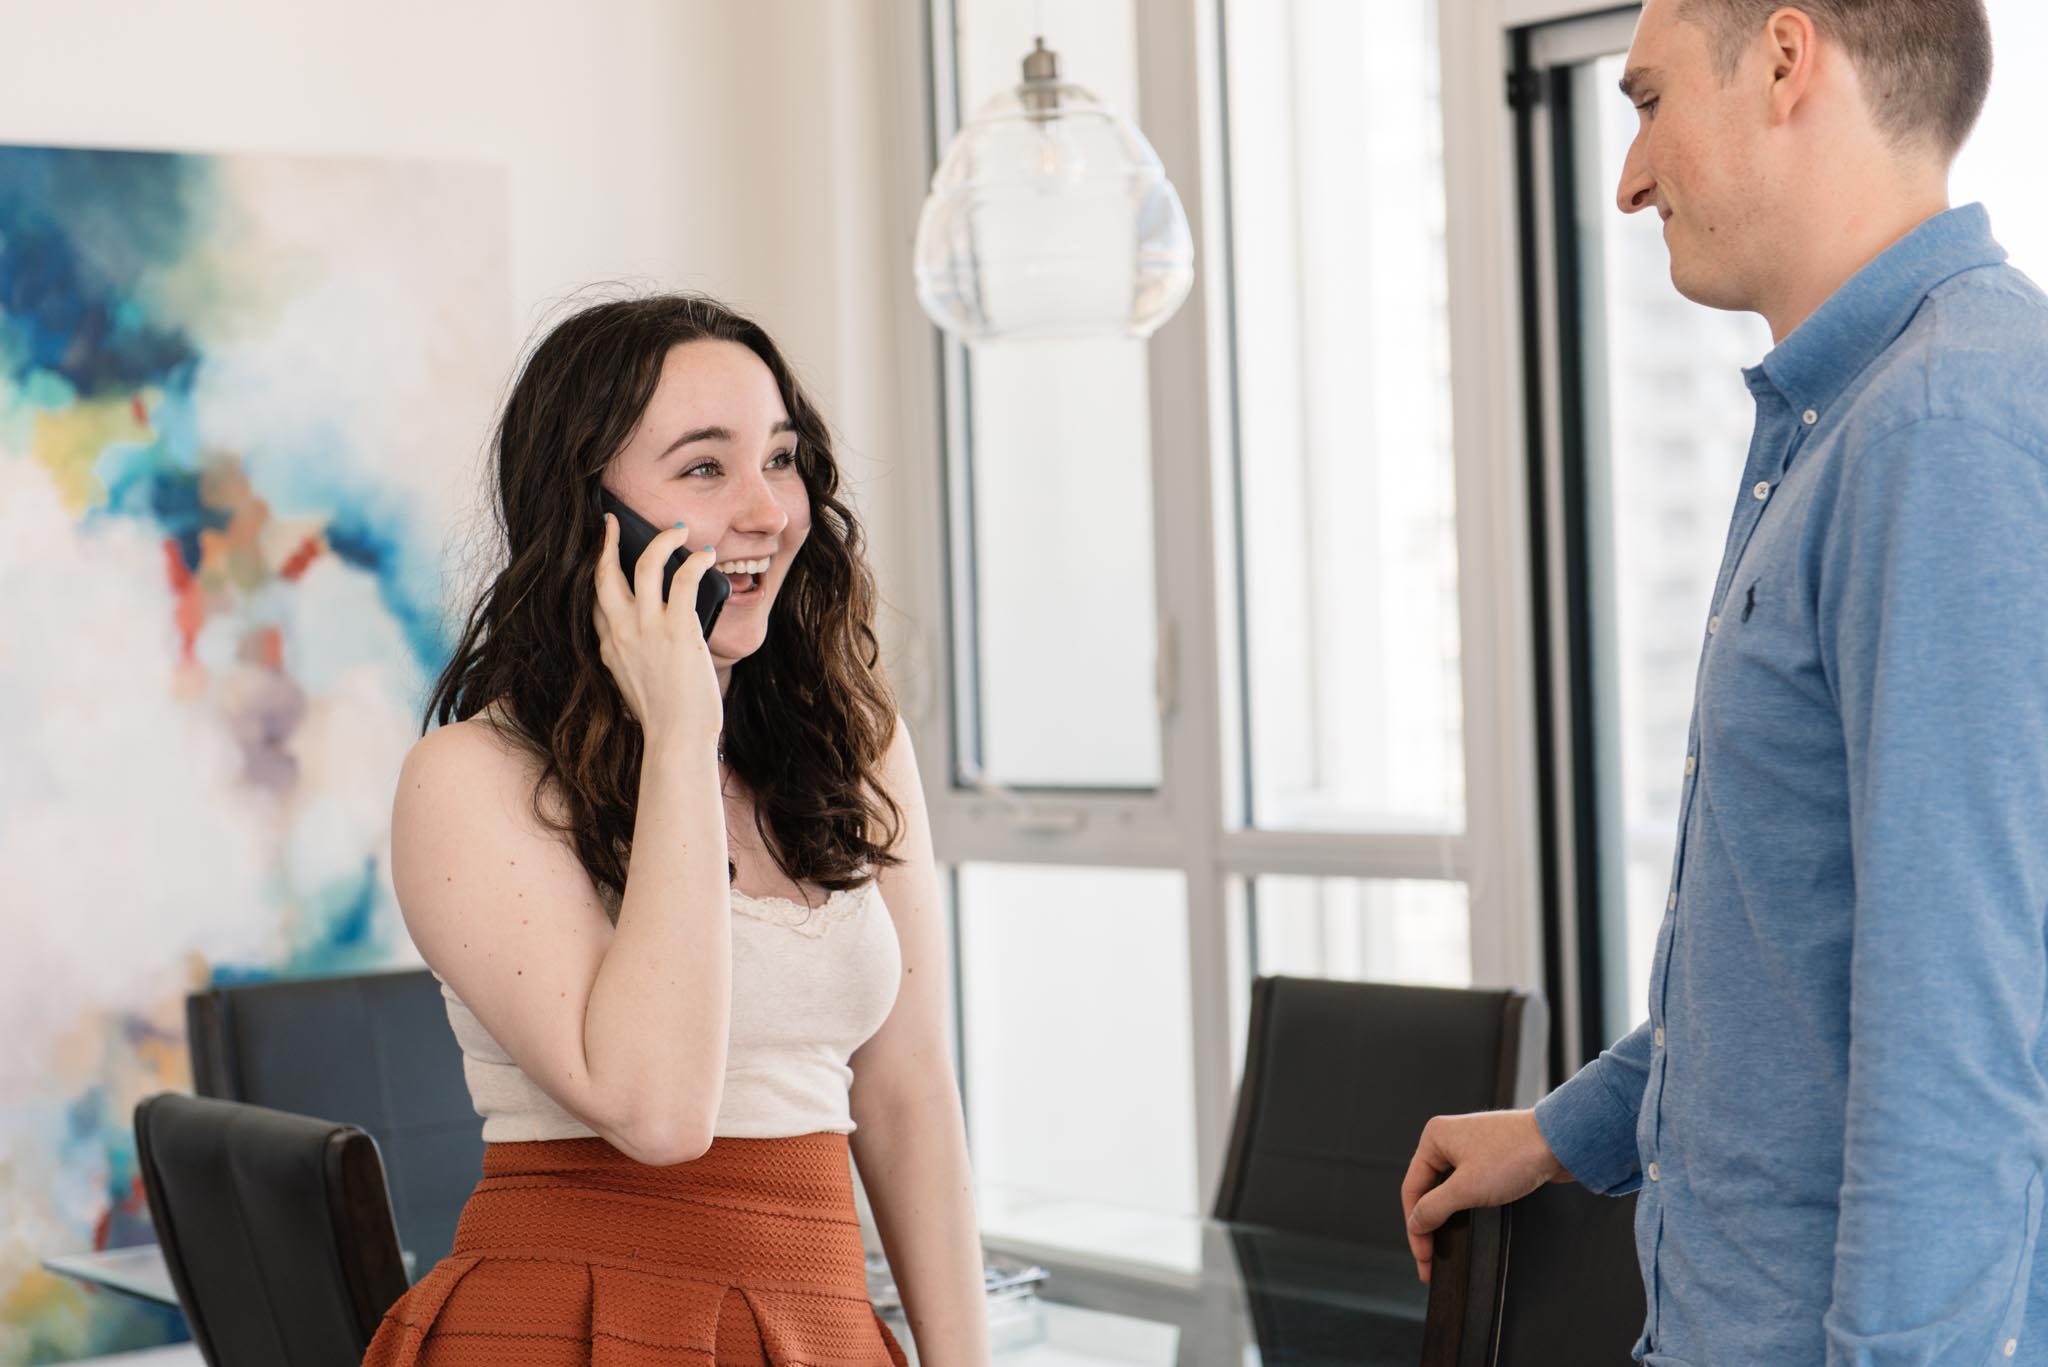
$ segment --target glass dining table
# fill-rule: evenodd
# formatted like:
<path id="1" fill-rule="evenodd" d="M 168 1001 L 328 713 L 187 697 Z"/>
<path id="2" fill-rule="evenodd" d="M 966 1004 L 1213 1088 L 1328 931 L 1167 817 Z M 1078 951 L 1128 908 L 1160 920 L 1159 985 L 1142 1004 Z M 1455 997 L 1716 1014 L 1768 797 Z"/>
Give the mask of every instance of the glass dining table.
<path id="1" fill-rule="evenodd" d="M 1420 1363 L 1428 1292 L 1407 1253 L 1299 1234 L 1203 1219 L 1189 1222 L 1176 1266 L 1083 1255 L 1046 1246 L 987 1238 L 990 1251 L 1033 1261 L 1050 1273 L 1036 1295 L 1016 1307 L 991 1305 L 996 1362 L 1011 1367 L 1407 1367 Z"/>
<path id="2" fill-rule="evenodd" d="M 1427 1293 L 1405 1253 L 1213 1220 L 1188 1220 L 1175 1233 L 1175 1251 L 1168 1260 L 1110 1257 L 993 1236 L 985 1240 L 991 1253 L 1034 1263 L 1049 1274 L 1030 1294 L 991 1301 L 991 1329 L 997 1367 L 1413 1367 L 1421 1360 Z M 47 1261 L 49 1269 L 123 1293 L 175 1306 L 177 1299 L 154 1245 Z M 173 1348 L 150 1358 L 151 1364 L 182 1362 Z M 912 1341 L 898 1318 L 889 1317 L 907 1348 Z M 201 1362 L 196 1350 L 187 1345 L 190 1363 Z"/>

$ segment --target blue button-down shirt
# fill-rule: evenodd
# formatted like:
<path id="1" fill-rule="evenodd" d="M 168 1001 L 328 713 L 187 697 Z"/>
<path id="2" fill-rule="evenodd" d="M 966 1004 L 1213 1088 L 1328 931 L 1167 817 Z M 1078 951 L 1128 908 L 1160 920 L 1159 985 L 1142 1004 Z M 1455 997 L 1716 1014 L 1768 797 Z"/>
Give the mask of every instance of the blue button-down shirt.
<path id="1" fill-rule="evenodd" d="M 2006 264 L 1981 206 L 1934 217 L 1865 268 L 1749 373 L 1758 420 L 1703 639 L 1685 770 L 1679 844 L 1651 979 L 1649 1020 L 1538 1105 L 1538 1124 L 1565 1167 L 1597 1192 L 1640 1190 L 1637 1233 L 1650 1314 L 1639 1352 L 1649 1363 L 1720 1367 L 2048 1364 L 2048 1255 L 2039 1255 L 2048 1132 L 2048 298 Z"/>

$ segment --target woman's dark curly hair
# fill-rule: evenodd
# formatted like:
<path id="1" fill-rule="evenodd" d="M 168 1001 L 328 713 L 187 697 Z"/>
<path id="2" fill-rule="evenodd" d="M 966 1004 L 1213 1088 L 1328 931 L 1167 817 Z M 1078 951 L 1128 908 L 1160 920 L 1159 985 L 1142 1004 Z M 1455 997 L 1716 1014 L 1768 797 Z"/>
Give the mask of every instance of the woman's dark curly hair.
<path id="1" fill-rule="evenodd" d="M 595 563 L 603 544 L 601 477 L 637 427 L 673 346 L 720 339 L 748 347 L 771 372 L 797 436 L 797 467 L 808 491 L 812 531 L 788 567 L 762 648 L 734 666 L 725 700 L 723 754 L 731 771 L 751 795 L 765 846 L 788 876 L 834 890 L 861 886 L 887 865 L 904 816 L 879 779 L 897 720 L 894 699 L 881 671 L 872 620 L 877 596 L 858 523 L 842 501 L 829 429 L 762 327 L 706 296 L 665 294 L 590 305 L 556 326 L 530 355 L 509 393 L 495 435 L 498 517 L 509 560 L 474 605 L 456 650 L 432 692 L 424 726 L 472 718 L 491 705 L 541 765 L 534 810 L 545 826 L 568 839 L 610 907 L 623 895 L 641 766 L 642 736 L 601 656 L 593 616 Z"/>

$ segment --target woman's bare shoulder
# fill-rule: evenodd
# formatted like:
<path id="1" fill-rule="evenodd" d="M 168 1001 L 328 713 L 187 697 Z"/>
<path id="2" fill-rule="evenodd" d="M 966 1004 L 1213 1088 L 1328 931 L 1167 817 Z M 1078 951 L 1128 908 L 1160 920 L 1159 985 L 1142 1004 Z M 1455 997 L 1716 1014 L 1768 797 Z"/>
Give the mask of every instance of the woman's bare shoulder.
<path id="1" fill-rule="evenodd" d="M 435 956 L 448 953 L 438 928 L 494 918 L 497 909 L 530 896 L 537 905 L 585 907 L 603 921 L 603 906 L 573 846 L 544 802 L 538 811 L 534 800 L 542 764 L 524 743 L 485 722 L 472 719 L 441 726 L 415 743 L 401 771 L 392 814 L 392 874 L 402 911 L 420 949 L 446 978 L 451 970 Z"/>
<path id="2" fill-rule="evenodd" d="M 432 807 L 446 800 L 465 800 L 471 804 L 487 794 L 500 799 L 517 799 L 506 807 L 530 812 L 543 767 L 540 759 L 502 716 L 487 712 L 433 729 L 413 744 L 401 769 L 398 798 L 400 811 L 420 802 Z"/>
<path id="3" fill-rule="evenodd" d="M 468 718 L 434 728 L 415 742 L 412 753 L 428 763 L 439 765 L 509 765 L 516 770 L 538 772 L 542 765 L 534 747 L 501 704 L 492 703 Z"/>

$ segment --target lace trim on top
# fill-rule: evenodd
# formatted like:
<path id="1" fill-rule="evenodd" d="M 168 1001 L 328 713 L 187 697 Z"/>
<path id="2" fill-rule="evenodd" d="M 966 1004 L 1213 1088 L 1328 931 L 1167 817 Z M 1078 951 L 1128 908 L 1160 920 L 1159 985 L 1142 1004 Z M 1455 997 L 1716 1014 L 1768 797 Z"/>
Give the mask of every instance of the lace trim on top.
<path id="1" fill-rule="evenodd" d="M 813 939 L 822 938 L 838 924 L 860 913 L 866 905 L 868 892 L 875 885 L 871 883 L 861 888 L 837 890 L 829 894 L 823 903 L 814 907 L 792 899 L 776 896 L 757 897 L 733 888 L 730 892 L 730 903 L 733 911 L 753 919 L 787 928 Z"/>

